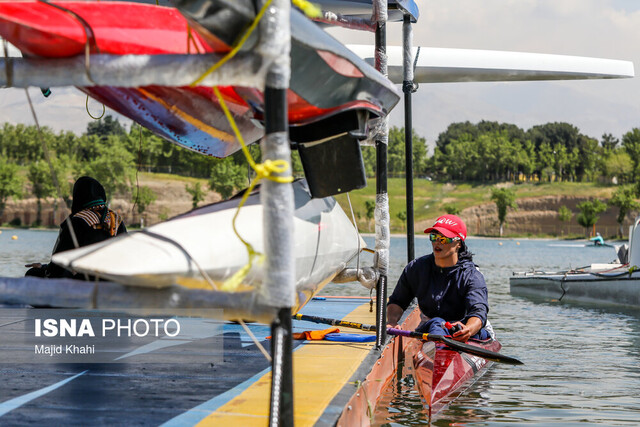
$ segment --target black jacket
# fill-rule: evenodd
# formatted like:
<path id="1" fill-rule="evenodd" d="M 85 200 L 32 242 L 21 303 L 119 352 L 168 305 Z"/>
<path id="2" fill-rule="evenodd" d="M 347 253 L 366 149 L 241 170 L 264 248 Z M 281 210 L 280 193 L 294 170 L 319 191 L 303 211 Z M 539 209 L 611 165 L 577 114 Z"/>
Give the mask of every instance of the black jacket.
<path id="1" fill-rule="evenodd" d="M 73 191 L 72 214 L 60 224 L 60 231 L 52 253 L 54 254 L 76 248 L 70 229 L 70 223 L 76 238 L 78 247 L 94 244 L 123 233 L 127 233 L 126 227 L 118 214 L 106 206 L 106 194 L 102 185 L 96 180 L 90 177 L 84 176 L 75 181 Z M 80 274 L 75 274 L 51 262 L 41 268 L 28 270 L 27 275 L 54 278 L 66 277 L 83 279 L 87 276 Z"/>
<path id="2" fill-rule="evenodd" d="M 457 264 L 448 268 L 437 267 L 433 253 L 412 261 L 406 266 L 389 301 L 405 310 L 415 296 L 423 314 L 431 318 L 440 317 L 450 321 L 465 321 L 471 317 L 478 317 L 485 326 L 489 309 L 487 288 L 483 275 L 472 261 L 464 259 L 459 260 Z"/>

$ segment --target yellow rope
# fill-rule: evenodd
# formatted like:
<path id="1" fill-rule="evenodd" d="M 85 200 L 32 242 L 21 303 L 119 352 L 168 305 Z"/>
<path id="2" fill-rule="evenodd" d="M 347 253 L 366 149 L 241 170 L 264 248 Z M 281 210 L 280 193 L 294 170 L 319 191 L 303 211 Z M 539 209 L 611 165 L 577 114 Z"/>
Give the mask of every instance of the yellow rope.
<path id="1" fill-rule="evenodd" d="M 233 131 L 251 168 L 256 172 L 256 176 L 251 182 L 244 194 L 233 217 L 232 226 L 235 234 L 246 247 L 248 255 L 248 263 L 223 283 L 221 290 L 228 291 L 236 290 L 249 273 L 255 259 L 261 263 L 264 259 L 264 255 L 256 251 L 251 244 L 240 236 L 236 226 L 237 218 L 242 207 L 259 181 L 266 178 L 278 183 L 289 183 L 293 181 L 293 176 L 272 176 L 272 174 L 280 174 L 286 172 L 290 167 L 290 163 L 282 159 L 273 161 L 269 160 L 257 165 L 248 149 L 231 113 L 228 108 L 218 88 L 213 86 L 214 92 Z M 239 51 L 257 26 L 271 4 L 273 0 L 267 0 L 258 13 L 250 26 L 228 54 L 210 68 L 192 83 L 192 87 L 202 82 L 205 78 L 223 65 Z"/>
<path id="2" fill-rule="evenodd" d="M 292 0 L 292 4 L 297 7 L 310 19 L 324 17 L 321 8 L 317 5 L 307 0 Z"/>
<path id="3" fill-rule="evenodd" d="M 190 25 L 188 23 L 187 26 L 187 54 L 191 54 L 191 45 L 192 43 L 197 53 L 199 54 L 201 53 L 199 48 L 193 36 L 192 30 Z"/>
<path id="4" fill-rule="evenodd" d="M 218 62 L 211 67 L 191 84 L 191 87 L 195 86 L 202 82 L 207 76 L 219 68 L 225 63 L 233 57 L 241 48 L 251 34 L 257 26 L 260 20 L 261 20 L 267 9 L 272 2 L 272 0 L 267 0 L 246 32 L 236 44 L 230 52 L 226 55 Z"/>
<path id="5" fill-rule="evenodd" d="M 265 255 L 256 251 L 251 244 L 241 237 L 236 227 L 236 221 L 242 207 L 258 182 L 263 179 L 268 179 L 278 183 L 288 183 L 293 182 L 293 176 L 273 176 L 272 173 L 283 173 L 290 168 L 290 163 L 283 159 L 273 160 L 267 160 L 261 164 L 256 164 L 248 149 L 231 113 L 228 108 L 218 88 L 214 86 L 213 90 L 228 121 L 232 128 L 246 158 L 249 164 L 256 173 L 256 177 L 251 182 L 244 194 L 233 217 L 232 224 L 234 232 L 241 242 L 245 245 L 248 255 L 248 263 L 223 283 L 222 290 L 231 291 L 237 289 L 249 272 L 255 259 L 262 264 Z"/>
<path id="6" fill-rule="evenodd" d="M 89 110 L 89 95 L 86 95 L 86 102 L 85 104 L 86 110 L 88 114 L 91 118 L 95 120 L 99 120 L 105 115 L 106 109 L 104 104 L 102 104 L 103 110 L 102 114 L 101 115 L 97 117 L 93 116 Z"/>

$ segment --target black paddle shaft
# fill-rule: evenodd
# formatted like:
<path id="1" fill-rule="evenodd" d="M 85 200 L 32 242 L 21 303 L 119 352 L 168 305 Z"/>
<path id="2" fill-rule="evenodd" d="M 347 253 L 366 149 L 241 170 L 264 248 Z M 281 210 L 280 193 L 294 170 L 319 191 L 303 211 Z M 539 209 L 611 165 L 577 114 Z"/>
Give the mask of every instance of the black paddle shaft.
<path id="1" fill-rule="evenodd" d="M 360 323 L 340 320 L 307 315 L 304 315 L 299 313 L 293 316 L 294 319 L 310 321 L 315 323 L 326 324 L 334 326 L 338 326 L 347 327 L 368 331 L 376 331 L 376 325 L 368 325 Z"/>
<path id="2" fill-rule="evenodd" d="M 391 335 L 395 335 L 411 337 L 421 339 L 428 341 L 440 342 L 445 344 L 452 349 L 481 357 L 496 362 L 515 365 L 519 365 L 524 364 L 520 360 L 495 352 L 479 347 L 457 341 L 446 336 L 408 331 L 392 328 L 388 328 L 387 333 Z"/>
<path id="3" fill-rule="evenodd" d="M 485 349 L 484 348 L 460 342 L 445 336 L 432 334 L 421 333 L 413 331 L 409 331 L 392 328 L 388 328 L 387 333 L 391 335 L 411 337 L 428 341 L 440 342 L 455 350 L 478 356 L 495 362 L 516 365 L 524 364 L 518 359 Z M 376 331 L 375 325 L 367 325 L 365 324 L 321 317 L 305 315 L 298 313 L 293 316 L 293 319 L 310 321 L 316 323 L 353 328 L 368 331 Z"/>

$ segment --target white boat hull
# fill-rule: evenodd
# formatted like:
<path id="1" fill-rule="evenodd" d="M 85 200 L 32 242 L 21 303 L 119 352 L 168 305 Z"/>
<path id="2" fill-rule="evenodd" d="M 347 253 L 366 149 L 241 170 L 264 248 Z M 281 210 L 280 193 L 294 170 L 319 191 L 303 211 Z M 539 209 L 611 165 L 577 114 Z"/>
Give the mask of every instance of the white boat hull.
<path id="1" fill-rule="evenodd" d="M 420 52 L 415 66 L 414 79 L 416 83 L 483 82 L 508 81 L 566 80 L 587 79 L 633 78 L 635 74 L 633 63 L 629 61 L 585 57 L 517 52 L 444 48 L 420 47 Z M 399 46 L 387 46 L 387 55 L 388 77 L 394 83 L 401 84 L 404 78 L 403 67 L 403 49 Z M 374 47 L 369 45 L 350 45 L 346 46 L 372 65 L 374 62 Z M 411 57 L 416 58 L 417 47 L 412 49 Z"/>
<path id="2" fill-rule="evenodd" d="M 593 303 L 599 304 L 606 303 L 629 306 L 640 307 L 640 233 L 638 229 L 640 225 L 640 217 L 637 217 L 630 228 L 628 257 L 623 260 L 625 264 L 609 263 L 593 264 L 588 268 L 558 272 L 546 272 L 542 271 L 528 272 L 514 272 L 510 280 L 510 291 L 512 295 L 543 298 L 561 301 Z"/>
<path id="3" fill-rule="evenodd" d="M 512 295 L 532 297 L 571 302 L 595 303 L 599 304 L 606 303 L 640 307 L 640 270 L 629 274 L 626 266 L 603 273 L 593 272 L 564 274 L 554 273 L 515 273 L 510 279 L 510 291 Z"/>
<path id="4" fill-rule="evenodd" d="M 153 226 L 140 232 L 135 232 L 83 248 L 56 254 L 52 261 L 72 270 L 127 285 L 159 288 L 178 285 L 219 291 L 226 280 L 248 263 L 247 249 L 232 230 L 232 221 L 238 203 L 237 199 L 200 208 L 168 221 Z M 344 268 L 365 244 L 344 212 L 333 198 L 311 199 L 304 180 L 293 183 L 296 209 L 294 215 L 294 249 L 296 269 L 296 288 L 300 306 Z M 262 206 L 259 202 L 259 193 L 254 193 L 238 214 L 237 227 L 240 235 L 259 252 L 264 251 Z M 259 289 L 262 282 L 263 265 L 256 260 L 237 292 L 253 292 Z M 213 281 L 216 288 L 203 278 L 200 269 L 204 270 Z"/>

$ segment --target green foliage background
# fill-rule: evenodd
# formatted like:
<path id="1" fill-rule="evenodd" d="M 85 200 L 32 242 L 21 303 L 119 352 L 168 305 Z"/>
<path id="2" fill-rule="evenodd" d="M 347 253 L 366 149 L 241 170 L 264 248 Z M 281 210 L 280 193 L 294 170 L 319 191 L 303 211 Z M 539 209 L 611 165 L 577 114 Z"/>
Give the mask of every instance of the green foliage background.
<path id="1" fill-rule="evenodd" d="M 607 200 L 618 186 L 625 186 L 625 199 L 609 205 L 629 211 L 640 189 L 640 129 L 634 128 L 618 139 L 609 134 L 602 135 L 601 141 L 583 134 L 574 126 L 567 123 L 549 123 L 524 130 L 512 124 L 482 121 L 476 124 L 468 122 L 454 123 L 438 136 L 433 151 L 428 147 L 425 139 L 413 133 L 415 222 L 449 211 L 458 212 L 468 207 L 491 201 L 492 188 L 499 182 L 513 182 L 516 199 L 554 194 L 586 195 Z M 208 157 L 171 144 L 135 124 L 128 130 L 110 115 L 89 124 L 85 133 L 78 135 L 68 132 L 56 133 L 47 128 L 42 128 L 42 137 L 48 146 L 54 167 L 59 177 L 63 196 L 68 198 L 73 181 L 83 174 L 94 176 L 103 183 L 110 197 L 116 194 L 134 197 L 135 169 L 170 179 L 196 178 L 209 183 L 208 188 L 202 188 L 195 197 L 199 202 L 203 191 L 214 190 L 226 198 L 247 186 L 252 175 L 241 151 L 225 159 Z M 45 163 L 41 140 L 35 127 L 5 123 L 0 129 L 0 213 L 7 200 L 32 195 L 40 199 L 52 195 L 54 191 Z M 389 198 L 392 226 L 395 231 L 403 229 L 406 212 L 404 175 L 405 167 L 404 128 L 391 127 L 388 151 Z M 363 159 L 369 182 L 367 188 L 351 193 L 354 212 L 363 231 L 371 228 L 370 208 L 366 205 L 375 201 L 375 148 L 362 147 Z M 304 176 L 299 156 L 293 151 L 293 170 L 296 177 Z M 249 148 L 255 160 L 260 162 L 260 148 L 256 143 Z M 336 197 L 347 212 L 350 208 L 343 194 Z"/>

